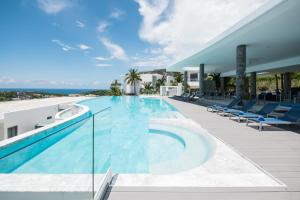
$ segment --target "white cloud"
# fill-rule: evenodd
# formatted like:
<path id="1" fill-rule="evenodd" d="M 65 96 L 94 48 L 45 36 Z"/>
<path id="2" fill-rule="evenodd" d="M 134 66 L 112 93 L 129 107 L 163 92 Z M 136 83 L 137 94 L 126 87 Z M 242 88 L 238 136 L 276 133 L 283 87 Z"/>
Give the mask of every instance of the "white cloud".
<path id="1" fill-rule="evenodd" d="M 100 38 L 100 40 L 102 43 L 110 53 L 113 58 L 118 59 L 124 61 L 128 61 L 128 55 L 127 57 L 126 53 L 122 47 L 112 42 L 108 39 L 104 37 Z"/>
<path id="2" fill-rule="evenodd" d="M 89 46 L 84 44 L 80 44 L 79 43 L 78 48 L 84 51 L 91 49 L 93 49 Z"/>
<path id="3" fill-rule="evenodd" d="M 103 63 L 99 63 L 95 65 L 98 67 L 110 67 L 112 65 L 110 64 Z"/>
<path id="4" fill-rule="evenodd" d="M 48 14 L 56 14 L 62 11 L 71 6 L 71 2 L 68 0 L 37 0 L 38 5 L 40 9 L 41 9 Z"/>
<path id="5" fill-rule="evenodd" d="M 216 0 L 135 0 L 139 6 L 139 12 L 143 19 L 139 33 L 139 37 L 143 40 L 148 42 L 153 45 L 160 47 L 162 54 L 173 61 L 181 59 L 196 52 L 208 42 L 231 26 L 236 23 L 251 12 L 258 8 L 268 0 L 236 0 L 232 1 Z"/>
<path id="6" fill-rule="evenodd" d="M 121 19 L 123 15 L 124 17 L 125 13 L 125 12 L 119 9 L 115 8 L 115 10 L 114 8 L 110 15 L 110 18 L 117 19 Z"/>
<path id="7" fill-rule="evenodd" d="M 105 32 L 110 24 L 106 21 L 103 21 L 99 22 L 97 29 L 98 32 L 101 33 Z"/>
<path id="8" fill-rule="evenodd" d="M 148 56 L 143 56 L 145 57 L 140 56 L 136 56 L 132 58 L 133 61 L 132 66 L 142 68 L 160 68 L 165 67 L 169 64 L 171 60 L 165 55 L 152 55 Z"/>
<path id="9" fill-rule="evenodd" d="M 84 28 L 85 26 L 86 25 L 82 22 L 78 20 L 76 22 L 76 26 L 80 28 Z"/>
<path id="10" fill-rule="evenodd" d="M 91 84 L 94 86 L 98 86 L 101 85 L 101 82 L 97 81 L 93 81 Z"/>
<path id="11" fill-rule="evenodd" d="M 98 57 L 95 57 L 96 60 L 101 61 L 107 61 L 113 59 L 113 57 L 112 56 L 108 57 L 96 56 Z"/>
<path id="12" fill-rule="evenodd" d="M 8 84 L 13 83 L 17 82 L 16 81 L 15 79 L 9 77 L 3 76 L 1 76 L 0 79 L 0 83 Z"/>
<path id="13" fill-rule="evenodd" d="M 61 47 L 61 49 L 64 51 L 68 51 L 76 49 L 66 44 L 59 40 L 55 39 L 53 39 L 52 42 L 56 44 Z"/>

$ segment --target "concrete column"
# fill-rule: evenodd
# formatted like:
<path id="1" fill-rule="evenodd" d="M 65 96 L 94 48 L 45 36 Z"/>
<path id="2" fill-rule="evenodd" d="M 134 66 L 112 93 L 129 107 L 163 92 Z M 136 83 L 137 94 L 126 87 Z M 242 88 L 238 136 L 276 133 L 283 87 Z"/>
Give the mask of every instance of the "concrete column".
<path id="1" fill-rule="evenodd" d="M 239 45 L 238 47 L 237 45 L 236 58 L 236 97 L 242 99 L 244 98 L 245 94 L 245 80 L 246 74 L 245 76 L 246 66 L 246 45 Z"/>
<path id="2" fill-rule="evenodd" d="M 225 92 L 225 77 L 220 77 L 220 91 L 222 94 L 223 96 Z"/>
<path id="3" fill-rule="evenodd" d="M 283 76 L 282 72 L 280 75 L 280 77 L 281 91 L 285 90 L 284 89 Z"/>
<path id="4" fill-rule="evenodd" d="M 250 95 L 251 99 L 255 99 L 256 97 L 256 72 L 251 72 L 250 77 Z"/>
<path id="5" fill-rule="evenodd" d="M 200 95 L 203 95 L 204 93 L 204 64 L 200 64 L 199 67 L 199 91 Z"/>
<path id="6" fill-rule="evenodd" d="M 187 71 L 184 71 L 184 92 L 187 92 L 187 85 L 188 79 L 188 75 Z"/>
<path id="7" fill-rule="evenodd" d="M 284 75 L 284 88 L 285 98 L 289 100 L 291 100 L 291 76 L 289 72 L 285 72 Z"/>

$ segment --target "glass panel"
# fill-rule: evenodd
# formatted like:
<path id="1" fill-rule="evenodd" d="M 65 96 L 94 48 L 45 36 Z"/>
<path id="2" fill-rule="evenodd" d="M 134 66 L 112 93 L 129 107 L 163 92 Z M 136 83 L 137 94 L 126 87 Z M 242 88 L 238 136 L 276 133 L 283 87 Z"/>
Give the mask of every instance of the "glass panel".
<path id="1" fill-rule="evenodd" d="M 93 181 L 93 190 L 94 194 L 95 194 L 102 184 L 101 181 L 110 167 L 111 163 L 111 140 L 112 118 L 112 114 L 110 106 L 109 108 L 104 109 L 95 113 L 94 112 L 93 119 L 94 124 L 93 141 L 94 150 L 93 154 L 94 166 L 93 170 L 94 174 Z"/>
<path id="2" fill-rule="evenodd" d="M 93 199 L 94 192 L 101 182 L 101 178 L 110 166 L 110 155 L 109 150 L 111 123 L 110 109 L 104 109 L 94 115 L 90 112 L 74 118 L 70 120 L 63 121 L 50 129 L 45 127 L 34 130 L 34 134 L 21 135 L 14 137 L 14 141 L 8 141 L 9 144 L 0 147 L 0 185 L 1 191 L 10 191 L 0 193 L 0 199 L 10 199 L 23 197 L 21 199 L 41 199 L 45 198 L 50 199 Z"/>

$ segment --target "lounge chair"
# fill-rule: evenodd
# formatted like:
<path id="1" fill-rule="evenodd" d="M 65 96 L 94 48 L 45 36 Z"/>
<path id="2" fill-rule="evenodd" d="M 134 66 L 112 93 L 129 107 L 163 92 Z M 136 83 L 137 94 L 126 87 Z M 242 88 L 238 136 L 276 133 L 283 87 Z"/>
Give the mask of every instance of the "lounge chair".
<path id="1" fill-rule="evenodd" d="M 248 112 L 256 103 L 256 100 L 250 100 L 246 102 L 241 108 L 242 109 L 234 109 L 226 108 L 224 109 L 220 112 L 219 113 L 220 115 L 225 116 L 230 116 L 234 114 L 239 113 L 242 111 L 244 112 Z"/>
<path id="2" fill-rule="evenodd" d="M 183 97 L 184 102 L 185 101 L 189 101 L 195 94 L 194 91 L 193 93 L 189 93 L 187 96 Z"/>
<path id="3" fill-rule="evenodd" d="M 299 124 L 300 122 L 300 108 L 298 107 L 293 107 L 287 112 L 286 112 L 284 116 L 279 118 L 268 118 L 270 117 L 265 118 L 261 116 L 260 117 L 252 118 L 248 118 L 247 121 L 247 127 L 251 121 L 259 124 L 259 131 L 262 131 L 263 125 L 278 125 L 282 124 L 286 125 L 295 124 Z"/>
<path id="4" fill-rule="evenodd" d="M 231 117 L 230 115 L 230 120 L 233 117 L 237 117 L 239 123 L 241 120 L 242 119 L 253 118 L 257 118 L 262 116 L 266 116 L 272 112 L 279 104 L 277 103 L 267 103 L 258 111 L 254 113 L 250 112 L 245 112 L 241 111 L 238 113 L 232 113 Z"/>
<path id="5" fill-rule="evenodd" d="M 198 94 L 200 95 L 196 95 L 192 100 L 193 101 L 199 101 L 204 98 L 205 95 L 203 94 Z"/>
<path id="6" fill-rule="evenodd" d="M 235 106 L 239 103 L 240 103 L 240 99 L 236 98 L 234 98 L 229 104 L 225 106 L 219 105 L 215 105 L 209 106 L 207 107 L 207 111 L 213 112 L 217 112 L 222 111 L 227 108 L 231 108 Z"/>
<path id="7" fill-rule="evenodd" d="M 187 99 L 187 101 L 192 101 L 197 94 L 197 92 L 193 92 Z"/>
<path id="8" fill-rule="evenodd" d="M 174 97 L 177 99 L 182 99 L 190 95 L 188 94 L 190 93 L 185 92 L 180 95 L 175 95 Z"/>
<path id="9" fill-rule="evenodd" d="M 191 94 L 186 92 L 184 93 L 177 97 L 183 98 L 181 97 L 186 97 L 190 95 Z"/>
<path id="10" fill-rule="evenodd" d="M 190 101 L 194 101 L 199 100 L 204 97 L 204 94 L 202 94 L 198 92 L 196 92 L 194 96 L 190 98 Z"/>

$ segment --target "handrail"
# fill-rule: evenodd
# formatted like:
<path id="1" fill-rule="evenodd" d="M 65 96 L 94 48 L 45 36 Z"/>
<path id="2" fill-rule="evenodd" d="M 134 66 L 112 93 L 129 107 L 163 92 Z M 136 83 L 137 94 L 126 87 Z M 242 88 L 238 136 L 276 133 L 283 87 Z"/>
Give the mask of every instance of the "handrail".
<path id="1" fill-rule="evenodd" d="M 111 107 L 110 105 L 109 107 L 107 107 L 98 111 L 93 114 L 94 115 L 96 115 L 101 112 L 105 111 L 112 108 Z"/>

